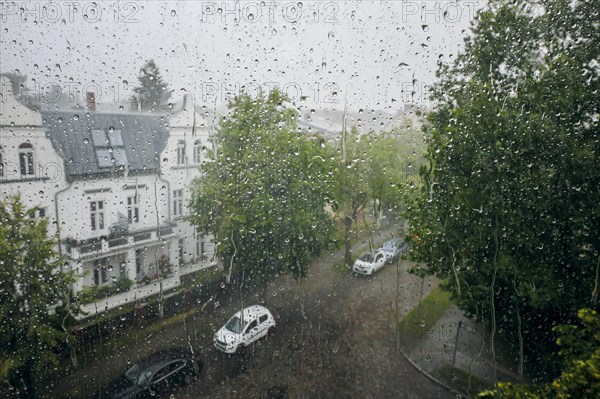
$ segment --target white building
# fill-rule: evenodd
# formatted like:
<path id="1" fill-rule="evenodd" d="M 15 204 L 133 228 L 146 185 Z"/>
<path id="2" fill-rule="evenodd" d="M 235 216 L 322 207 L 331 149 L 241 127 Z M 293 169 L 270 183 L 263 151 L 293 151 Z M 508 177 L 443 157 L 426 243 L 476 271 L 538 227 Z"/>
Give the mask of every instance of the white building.
<path id="1" fill-rule="evenodd" d="M 88 298 L 83 310 L 88 313 L 106 310 L 176 288 L 180 285 L 182 275 L 200 270 L 214 263 L 213 246 L 209 237 L 198 236 L 192 226 L 184 220 L 191 193 L 190 188 L 193 178 L 200 174 L 199 166 L 206 158 L 206 149 L 210 148 L 208 128 L 195 111 L 191 101 L 185 101 L 174 115 L 130 113 L 98 113 L 90 109 L 34 112 L 21 104 L 12 96 L 9 80 L 2 76 L 2 92 L 0 118 L 0 198 L 20 193 L 25 206 L 41 206 L 40 215 L 50 218 L 50 234 L 55 234 L 57 226 L 61 244 L 58 253 L 65 255 L 71 268 L 77 272 L 79 277 L 73 288 L 80 298 Z"/>

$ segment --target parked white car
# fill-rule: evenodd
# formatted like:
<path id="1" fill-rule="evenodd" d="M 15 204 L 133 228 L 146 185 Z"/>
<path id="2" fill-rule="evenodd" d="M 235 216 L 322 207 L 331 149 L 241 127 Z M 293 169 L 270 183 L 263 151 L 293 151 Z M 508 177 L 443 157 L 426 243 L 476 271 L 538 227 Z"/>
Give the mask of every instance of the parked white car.
<path id="1" fill-rule="evenodd" d="M 359 257 L 354 263 L 353 268 L 352 267 L 353 272 L 366 275 L 370 275 L 384 266 L 387 259 L 386 254 L 381 250 L 374 251 L 370 251 L 366 252 Z"/>
<path id="2" fill-rule="evenodd" d="M 275 321 L 270 311 L 264 307 L 259 305 L 252 305 L 233 315 L 225 325 L 214 334 L 214 346 L 222 352 L 229 353 L 243 352 L 247 346 L 261 338 L 268 335 L 273 335 L 275 330 Z"/>

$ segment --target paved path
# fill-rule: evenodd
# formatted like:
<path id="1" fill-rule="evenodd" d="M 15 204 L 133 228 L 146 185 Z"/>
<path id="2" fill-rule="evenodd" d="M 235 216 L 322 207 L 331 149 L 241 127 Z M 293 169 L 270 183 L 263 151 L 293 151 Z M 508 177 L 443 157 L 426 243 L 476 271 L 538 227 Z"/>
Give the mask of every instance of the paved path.
<path id="1" fill-rule="evenodd" d="M 475 393 L 477 387 L 491 387 L 498 381 L 508 381 L 515 382 L 519 380 L 514 363 L 508 366 L 500 363 L 499 359 L 494 360 L 491 355 L 489 337 L 484 334 L 481 325 L 466 317 L 462 311 L 453 304 L 423 338 L 407 355 L 417 366 L 430 375 L 439 379 L 467 395 Z M 471 386 L 468 382 L 454 381 L 450 380 L 440 372 L 444 369 L 449 371 L 451 367 L 462 371 L 466 375 L 470 374 L 475 378 L 471 378 Z M 501 354 L 497 345 L 496 353 Z"/>

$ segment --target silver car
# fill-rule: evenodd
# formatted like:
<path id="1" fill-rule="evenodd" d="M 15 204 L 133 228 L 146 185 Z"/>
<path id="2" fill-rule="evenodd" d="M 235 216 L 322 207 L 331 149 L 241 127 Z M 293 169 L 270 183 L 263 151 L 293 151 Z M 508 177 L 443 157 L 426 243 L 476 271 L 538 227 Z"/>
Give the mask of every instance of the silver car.
<path id="1" fill-rule="evenodd" d="M 380 249 L 380 250 L 384 252 L 388 263 L 391 263 L 399 257 L 399 255 L 408 251 L 408 243 L 401 238 L 394 238 L 384 243 Z"/>

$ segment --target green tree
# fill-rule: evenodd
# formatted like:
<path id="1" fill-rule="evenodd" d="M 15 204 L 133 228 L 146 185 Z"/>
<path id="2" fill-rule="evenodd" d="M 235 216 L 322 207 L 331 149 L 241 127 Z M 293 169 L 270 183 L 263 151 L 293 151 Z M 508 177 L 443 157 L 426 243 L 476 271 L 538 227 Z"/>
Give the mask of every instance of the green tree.
<path id="1" fill-rule="evenodd" d="M 202 166 L 202 176 L 194 182 L 190 219 L 201 232 L 215 234 L 219 253 L 230 274 L 233 269 L 241 270 L 246 278 L 256 281 L 265 281 L 275 274 L 291 271 L 295 277 L 306 276 L 308 263 L 329 244 L 332 238 L 333 224 L 325 210 L 332 181 L 328 173 L 328 156 L 319 139 L 298 129 L 295 110 L 286 108 L 285 99 L 277 90 L 265 96 L 261 94 L 255 99 L 242 93 L 229 104 L 230 113 L 221 123 L 215 137 L 217 150 L 210 161 Z"/>
<path id="2" fill-rule="evenodd" d="M 59 363 L 55 350 L 66 342 L 68 331 L 67 326 L 78 311 L 76 307 L 70 305 L 72 276 L 61 271 L 62 262 L 55 252 L 57 241 L 53 238 L 48 238 L 47 231 L 48 219 L 35 217 L 36 208 L 25 209 L 19 197 L 17 196 L 0 202 L 0 362 L 5 388 L 11 387 L 12 393 L 20 397 L 36 398 L 36 385 L 40 376 L 45 375 L 48 368 Z"/>
<path id="3" fill-rule="evenodd" d="M 392 214 L 398 214 L 404 202 L 404 189 L 407 183 L 411 182 L 411 170 L 417 170 L 417 165 L 421 164 L 424 160 L 420 155 L 424 147 L 424 143 L 421 132 L 414 128 L 410 120 L 405 120 L 402 126 L 391 131 L 373 132 L 361 136 L 358 145 L 358 151 L 361 155 L 364 177 L 368 187 L 368 192 L 372 203 L 374 219 L 378 222 L 383 210 L 387 210 Z"/>
<path id="4" fill-rule="evenodd" d="M 383 209 L 387 210 L 394 214 L 398 214 L 401 206 L 404 202 L 404 188 L 409 179 L 407 172 L 409 168 L 422 162 L 422 157 L 417 155 L 416 150 L 424 144 L 422 139 L 418 138 L 421 134 L 415 130 L 410 122 L 405 121 L 402 127 L 388 132 L 371 132 L 359 136 L 356 128 L 352 127 L 349 134 L 341 133 L 340 140 L 340 147 L 335 156 L 335 188 L 335 211 L 344 224 L 345 258 L 345 265 L 351 266 L 350 240 L 352 229 L 361 213 L 365 212 L 371 200 L 374 220 L 378 223 Z"/>
<path id="5" fill-rule="evenodd" d="M 555 1 L 541 2 L 545 12 L 532 12 L 527 1 L 491 1 L 489 9 L 479 14 L 471 38 L 467 40 L 465 50 L 452 65 L 440 67 L 440 82 L 435 89 L 436 111 L 429 115 L 425 130 L 428 136 L 427 165 L 422 168 L 423 187 L 408 212 L 416 259 L 427 264 L 428 271 L 450 281 L 447 287 L 469 314 L 486 322 L 491 331 L 491 351 L 493 355 L 495 334 L 500 329 L 507 331 L 507 337 L 515 337 L 521 372 L 527 363 L 536 375 L 549 378 L 560 372 L 560 365 L 552 355 L 556 336 L 550 326 L 571 323 L 577 309 L 587 306 L 598 307 L 598 273 L 600 246 L 600 171 L 597 167 L 600 151 L 597 112 L 600 106 L 598 68 L 594 67 L 600 49 L 598 24 L 592 21 L 600 6 L 599 1 L 581 2 Z M 538 362 L 543 356 L 554 361 Z"/>
<path id="6" fill-rule="evenodd" d="M 548 399 L 561 398 L 594 399 L 600 397 L 600 318 L 597 312 L 591 309 L 581 309 L 578 313 L 579 323 L 575 325 L 566 325 L 553 328 L 560 334 L 557 343 L 561 349 L 559 353 L 564 360 L 564 367 L 560 375 L 550 383 L 535 385 L 500 383 L 495 389 L 480 393 L 479 398 L 532 399 Z"/>
<path id="7" fill-rule="evenodd" d="M 338 216 L 343 221 L 344 227 L 344 240 L 345 252 L 344 262 L 347 267 L 351 267 L 351 248 L 350 241 L 352 228 L 356 221 L 359 214 L 365 207 L 369 199 L 369 189 L 365 173 L 364 159 L 359 146 L 359 134 L 354 126 L 348 135 L 345 129 L 341 134 L 341 147 L 334 158 L 335 160 L 335 197 L 334 210 Z"/>
<path id="8" fill-rule="evenodd" d="M 136 112 L 139 108 L 143 111 L 156 112 L 163 112 L 169 110 L 169 105 L 168 101 L 173 91 L 169 89 L 168 83 L 164 81 L 157 66 L 153 60 L 148 60 L 140 70 L 138 77 L 139 85 L 134 88 L 134 96 L 132 105 L 132 109 Z"/>

